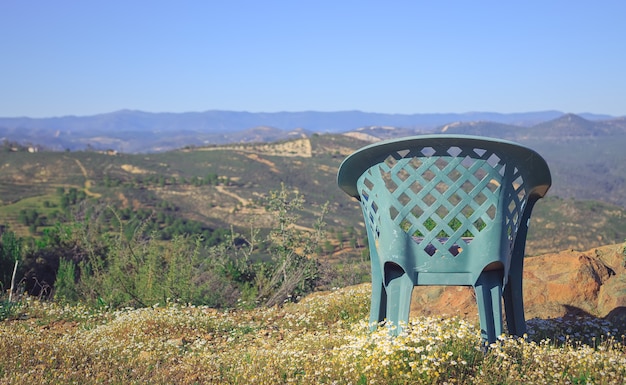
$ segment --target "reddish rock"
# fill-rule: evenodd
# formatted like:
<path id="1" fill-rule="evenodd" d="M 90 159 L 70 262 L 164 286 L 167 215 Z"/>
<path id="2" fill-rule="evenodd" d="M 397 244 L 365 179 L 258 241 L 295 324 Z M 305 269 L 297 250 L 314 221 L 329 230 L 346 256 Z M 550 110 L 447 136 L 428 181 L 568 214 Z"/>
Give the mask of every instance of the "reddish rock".
<path id="1" fill-rule="evenodd" d="M 605 318 L 615 321 L 626 322 L 626 277 L 624 244 L 600 247 L 584 252 L 572 250 L 526 258 L 524 270 L 524 297 L 526 318 L 553 318 L 574 315 L 588 315 Z M 477 311 L 473 289 L 461 287 L 416 287 L 413 293 L 411 316 L 424 315 L 438 315 L 445 316 L 458 315 L 470 320 L 477 320 Z"/>

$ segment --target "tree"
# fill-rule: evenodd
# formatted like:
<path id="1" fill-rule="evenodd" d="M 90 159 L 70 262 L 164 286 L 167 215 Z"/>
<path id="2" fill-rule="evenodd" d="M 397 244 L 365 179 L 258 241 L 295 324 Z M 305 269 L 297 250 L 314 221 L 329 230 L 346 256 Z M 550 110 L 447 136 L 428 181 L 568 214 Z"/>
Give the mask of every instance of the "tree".
<path id="1" fill-rule="evenodd" d="M 78 193 L 76 188 L 70 188 L 68 192 L 68 195 L 69 203 L 72 204 L 72 205 L 77 203 L 78 197 Z"/>
<path id="2" fill-rule="evenodd" d="M 336 234 L 336 238 L 339 244 L 339 249 L 343 249 L 344 246 L 343 246 L 345 239 L 344 234 L 342 230 L 337 230 Z"/>
<path id="3" fill-rule="evenodd" d="M 70 200 L 69 196 L 64 194 L 64 195 L 61 196 L 60 207 L 64 210 L 68 209 L 70 205 Z"/>

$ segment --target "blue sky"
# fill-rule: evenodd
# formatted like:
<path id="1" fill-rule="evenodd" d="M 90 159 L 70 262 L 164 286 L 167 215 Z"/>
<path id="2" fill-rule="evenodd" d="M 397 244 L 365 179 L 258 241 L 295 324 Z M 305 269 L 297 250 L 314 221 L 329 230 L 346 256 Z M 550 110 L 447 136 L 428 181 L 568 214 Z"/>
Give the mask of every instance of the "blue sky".
<path id="1" fill-rule="evenodd" d="M 431 1 L 325 1 L 238 1 L 140 1 L 1 0 L 0 5 L 0 117 L 42 117 L 97 114 L 126 109 L 160 112 L 223 110 L 259 112 L 356 110 L 385 113 L 436 113 L 482 111 L 505 113 L 550 110 L 578 113 L 586 112 L 626 116 L 626 1 Z"/>

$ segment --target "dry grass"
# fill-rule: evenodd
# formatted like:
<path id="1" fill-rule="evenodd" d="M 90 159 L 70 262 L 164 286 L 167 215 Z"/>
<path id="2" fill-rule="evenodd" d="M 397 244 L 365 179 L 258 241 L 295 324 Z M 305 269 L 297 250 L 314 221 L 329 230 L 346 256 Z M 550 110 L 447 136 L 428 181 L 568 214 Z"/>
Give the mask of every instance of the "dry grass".
<path id="1" fill-rule="evenodd" d="M 479 332 L 477 326 L 460 319 L 416 318 L 411 320 L 406 333 L 391 339 L 384 327 L 372 333 L 366 320 L 369 309 L 369 284 L 304 297 L 300 303 L 252 310 L 220 311 L 204 307 L 185 306 L 174 302 L 152 308 L 96 311 L 82 307 L 71 307 L 25 299 L 14 318 L 0 322 L 0 384 L 145 384 L 408 384 L 415 383 L 498 384 L 556 383 L 563 384 L 621 384 L 626 373 L 626 351 L 622 337 L 612 338 L 615 331 L 610 324 L 599 320 L 531 320 L 527 340 L 504 337 L 485 354 L 481 350 Z"/>

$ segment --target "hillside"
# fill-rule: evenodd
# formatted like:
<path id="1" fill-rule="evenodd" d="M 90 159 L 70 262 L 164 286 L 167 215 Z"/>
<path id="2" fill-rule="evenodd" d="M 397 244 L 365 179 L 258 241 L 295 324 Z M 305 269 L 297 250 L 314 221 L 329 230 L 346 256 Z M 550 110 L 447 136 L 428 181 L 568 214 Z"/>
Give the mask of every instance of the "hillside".
<path id="1" fill-rule="evenodd" d="M 19 221 L 21 210 L 36 208 L 44 216 L 52 217 L 59 208 L 58 189 L 76 188 L 92 201 L 98 200 L 117 209 L 148 210 L 157 213 L 166 207 L 171 215 L 199 222 L 212 229 L 236 227 L 247 228 L 252 221 L 262 225 L 268 214 L 259 206 L 261 198 L 284 183 L 288 188 L 300 191 L 306 198 L 306 209 L 302 214 L 302 226 L 310 227 L 322 204 L 330 202 L 330 211 L 326 218 L 331 238 L 340 252 L 340 238 L 346 238 L 347 234 L 364 239 L 362 219 L 359 206 L 336 187 L 335 179 L 338 166 L 347 155 L 367 142 L 344 135 L 314 135 L 308 139 L 259 144 L 243 144 L 194 148 L 151 154 L 109 154 L 97 152 L 0 152 L 0 224 L 7 225 L 22 236 L 29 235 L 28 227 Z M 583 158 L 578 151 L 568 151 L 564 143 L 542 152 L 548 160 L 554 177 L 554 185 L 547 198 L 537 204 L 529 236 L 528 249 L 530 255 L 571 248 L 583 249 L 623 241 L 626 237 L 626 208 L 616 205 L 617 201 L 626 202 L 626 195 L 617 187 L 624 183 L 625 162 L 608 171 L 615 174 L 611 179 L 593 172 L 599 162 L 606 165 L 611 157 L 622 157 L 621 152 L 608 154 L 604 160 L 588 151 Z M 590 147 L 593 151 L 610 150 L 609 146 Z M 620 144 L 607 142 L 616 148 Z"/>
<path id="2" fill-rule="evenodd" d="M 553 178 L 553 185 L 550 192 L 551 196 L 581 200 L 597 200 L 614 204 L 626 209 L 626 147 L 626 119 L 622 118 L 606 120 L 589 120 L 573 114 L 566 114 L 555 119 L 524 127 L 490 121 L 459 121 L 441 126 L 436 131 L 441 133 L 475 135 L 511 140 L 531 147 L 543 156 L 549 164 Z M 370 135 L 370 139 L 375 140 L 376 135 Z"/>
<path id="3" fill-rule="evenodd" d="M 221 146 L 241 150 L 247 146 L 248 150 L 268 157 L 283 156 L 285 152 L 274 154 L 270 151 L 261 151 L 259 143 L 286 142 L 308 138 L 313 147 L 318 143 L 320 147 L 314 157 L 312 170 L 318 157 L 324 157 L 333 146 L 327 147 L 318 138 L 334 138 L 339 141 L 339 135 L 320 135 L 313 132 L 337 132 L 350 138 L 340 139 L 348 144 L 344 153 L 331 153 L 332 157 L 344 155 L 366 143 L 386 139 L 425 133 L 433 133 L 478 135 L 513 140 L 533 148 L 545 157 L 552 171 L 554 182 L 550 195 L 568 199 L 602 201 L 626 208 L 626 151 L 622 150 L 626 142 L 626 119 L 586 114 L 582 116 L 555 112 L 511 114 L 476 113 L 458 114 L 432 114 L 398 115 L 370 114 L 358 112 L 319 113 L 315 112 L 294 113 L 258 114 L 218 111 L 182 114 L 153 114 L 136 111 L 121 111 L 90 117 L 67 117 L 43 119 L 15 118 L 0 118 L 0 139 L 4 139 L 2 150 L 7 151 L 18 150 L 21 145 L 34 151 L 41 149 L 104 151 L 123 154 L 179 152 L 184 148 L 188 150 L 220 150 Z M 292 155 L 308 157 L 308 152 L 300 153 L 297 148 Z M 287 178 L 288 168 L 278 170 Z M 224 143 L 241 143 L 230 145 Z"/>
<path id="4" fill-rule="evenodd" d="M 550 195 L 581 200 L 597 200 L 614 204 L 626 209 L 626 152 L 624 148 L 626 144 L 626 134 L 620 133 L 611 135 L 601 135 L 593 137 L 563 137 L 559 140 L 527 139 L 520 142 L 534 149 L 543 155 L 550 167 L 553 177 L 553 188 Z"/>

